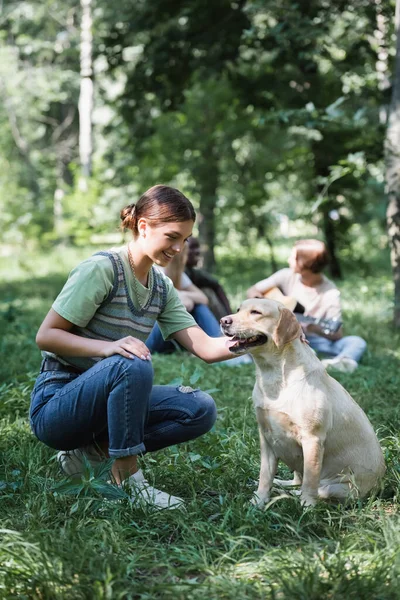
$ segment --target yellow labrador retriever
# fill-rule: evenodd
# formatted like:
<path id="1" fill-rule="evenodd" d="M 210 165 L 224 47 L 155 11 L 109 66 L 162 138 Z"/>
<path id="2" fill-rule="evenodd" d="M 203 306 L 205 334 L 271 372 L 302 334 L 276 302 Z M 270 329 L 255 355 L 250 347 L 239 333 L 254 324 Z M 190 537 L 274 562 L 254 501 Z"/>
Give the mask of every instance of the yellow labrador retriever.
<path id="1" fill-rule="evenodd" d="M 259 427 L 261 451 L 261 464 L 259 484 L 252 501 L 260 506 L 268 502 L 279 458 L 295 473 L 292 482 L 278 482 L 282 485 L 301 485 L 301 498 L 304 505 L 314 505 L 318 498 L 332 498 L 341 499 L 362 497 L 374 487 L 385 472 L 384 460 L 378 440 L 366 415 L 341 385 L 327 373 L 324 367 L 311 348 L 301 340 L 302 330 L 292 312 L 276 301 L 264 299 L 245 300 L 237 313 L 221 319 L 221 328 L 224 334 L 232 338 L 226 342 L 230 350 L 237 354 L 248 352 L 252 354 L 256 367 L 256 382 L 252 393 Z"/>

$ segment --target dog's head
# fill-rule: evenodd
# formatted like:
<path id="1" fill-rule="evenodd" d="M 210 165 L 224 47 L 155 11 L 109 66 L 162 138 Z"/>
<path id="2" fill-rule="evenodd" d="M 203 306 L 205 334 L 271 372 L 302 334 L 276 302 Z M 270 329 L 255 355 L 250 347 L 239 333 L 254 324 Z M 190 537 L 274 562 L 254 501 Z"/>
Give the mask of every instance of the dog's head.
<path id="1" fill-rule="evenodd" d="M 229 350 L 237 355 L 246 352 L 255 352 L 272 342 L 278 350 L 302 335 L 302 329 L 293 313 L 279 302 L 269 299 L 249 299 L 242 303 L 237 313 L 223 317 L 220 321 L 222 333 L 231 338 L 227 343 Z"/>

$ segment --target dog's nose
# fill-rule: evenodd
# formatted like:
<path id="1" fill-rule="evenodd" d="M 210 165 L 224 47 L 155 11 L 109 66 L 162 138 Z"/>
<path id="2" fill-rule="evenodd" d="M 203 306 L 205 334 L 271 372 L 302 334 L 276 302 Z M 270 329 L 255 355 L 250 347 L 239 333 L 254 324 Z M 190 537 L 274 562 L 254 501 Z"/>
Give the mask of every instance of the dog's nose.
<path id="1" fill-rule="evenodd" d="M 220 319 L 221 326 L 222 325 L 230 326 L 233 322 L 232 318 L 228 316 Z"/>

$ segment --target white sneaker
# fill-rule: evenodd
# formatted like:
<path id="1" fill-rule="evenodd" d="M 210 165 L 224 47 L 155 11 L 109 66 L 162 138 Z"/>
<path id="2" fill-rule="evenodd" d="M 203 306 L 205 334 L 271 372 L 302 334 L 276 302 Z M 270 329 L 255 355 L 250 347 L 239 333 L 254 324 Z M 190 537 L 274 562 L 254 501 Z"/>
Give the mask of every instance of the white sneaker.
<path id="1" fill-rule="evenodd" d="M 57 460 L 63 472 L 69 476 L 73 476 L 82 475 L 84 472 L 84 455 L 93 468 L 97 467 L 104 461 L 100 454 L 99 454 L 92 445 L 68 451 L 60 451 L 57 455 Z"/>
<path id="2" fill-rule="evenodd" d="M 146 505 L 153 508 L 160 509 L 169 509 L 184 508 L 184 502 L 181 498 L 170 495 L 167 493 L 152 487 L 144 477 L 142 470 L 138 470 L 135 474 L 131 475 L 127 480 L 123 482 L 122 487 L 127 488 L 133 504 Z"/>
<path id="3" fill-rule="evenodd" d="M 355 371 L 358 367 L 358 363 L 354 359 L 347 357 L 337 357 L 330 359 L 325 359 L 321 361 L 323 365 L 327 368 L 333 368 L 339 371 L 347 373 L 351 373 Z"/>

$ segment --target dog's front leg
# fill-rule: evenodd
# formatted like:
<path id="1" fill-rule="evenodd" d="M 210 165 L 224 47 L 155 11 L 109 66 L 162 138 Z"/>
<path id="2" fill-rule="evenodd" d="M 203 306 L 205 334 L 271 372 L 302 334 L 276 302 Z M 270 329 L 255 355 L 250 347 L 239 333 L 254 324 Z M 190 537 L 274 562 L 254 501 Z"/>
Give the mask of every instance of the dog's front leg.
<path id="1" fill-rule="evenodd" d="M 266 439 L 260 426 L 259 428 L 261 459 L 261 465 L 258 489 L 254 494 L 251 502 L 255 505 L 260 507 L 269 501 L 270 492 L 277 469 L 278 460 L 272 448 Z"/>
<path id="2" fill-rule="evenodd" d="M 320 479 L 324 449 L 324 441 L 320 438 L 316 436 L 308 436 L 302 440 L 302 444 L 304 464 L 303 479 L 301 490 L 301 500 L 303 505 L 307 506 L 311 506 L 315 505 L 318 497 L 318 490 Z"/>

